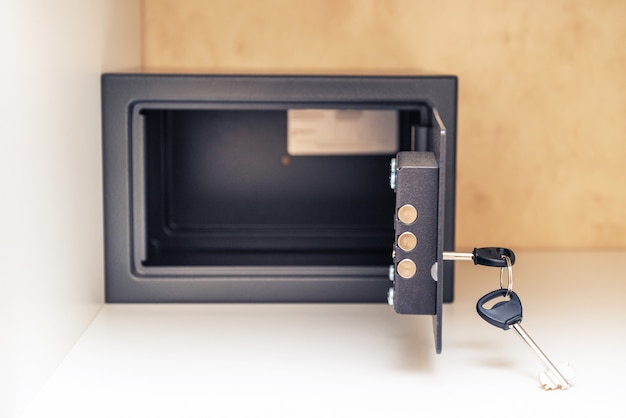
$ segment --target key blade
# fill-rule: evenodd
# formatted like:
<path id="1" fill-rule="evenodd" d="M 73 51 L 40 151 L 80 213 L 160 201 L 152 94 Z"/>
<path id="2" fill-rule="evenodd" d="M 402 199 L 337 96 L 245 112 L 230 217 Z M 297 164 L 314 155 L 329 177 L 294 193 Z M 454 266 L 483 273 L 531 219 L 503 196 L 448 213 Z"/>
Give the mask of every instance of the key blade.
<path id="1" fill-rule="evenodd" d="M 535 342 L 528 334 L 524 329 L 519 322 L 512 325 L 511 326 L 538 357 L 545 366 L 550 372 L 551 374 L 562 389 L 567 389 L 570 385 L 566 378 L 565 378 L 557 368 L 548 358 L 545 354 L 538 346 Z"/>
<path id="2" fill-rule="evenodd" d="M 443 260 L 450 261 L 472 261 L 474 257 L 473 253 L 464 252 L 444 251 L 443 254 Z"/>

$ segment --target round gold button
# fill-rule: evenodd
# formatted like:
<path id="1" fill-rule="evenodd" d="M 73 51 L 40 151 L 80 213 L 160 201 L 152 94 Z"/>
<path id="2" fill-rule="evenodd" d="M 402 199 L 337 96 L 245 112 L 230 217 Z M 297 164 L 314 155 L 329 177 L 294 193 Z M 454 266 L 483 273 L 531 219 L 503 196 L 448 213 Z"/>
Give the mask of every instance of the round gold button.
<path id="1" fill-rule="evenodd" d="M 413 233 L 409 232 L 403 232 L 398 238 L 398 245 L 402 250 L 407 251 L 411 251 L 416 247 L 417 243 L 417 239 L 415 235 Z"/>
<path id="2" fill-rule="evenodd" d="M 408 279 L 412 278 L 416 273 L 416 265 L 412 260 L 408 259 L 403 259 L 398 263 L 397 267 L 397 271 L 399 275 L 403 278 Z"/>
<path id="3" fill-rule="evenodd" d="M 416 221 L 418 214 L 417 209 L 413 205 L 407 204 L 398 209 L 398 219 L 405 224 L 410 224 Z"/>

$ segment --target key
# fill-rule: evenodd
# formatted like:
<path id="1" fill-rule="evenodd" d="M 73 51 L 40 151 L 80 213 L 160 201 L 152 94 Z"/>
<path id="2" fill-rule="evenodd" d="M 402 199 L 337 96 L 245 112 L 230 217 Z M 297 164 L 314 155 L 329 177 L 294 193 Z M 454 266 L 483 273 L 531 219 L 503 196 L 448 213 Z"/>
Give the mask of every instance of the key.
<path id="1" fill-rule="evenodd" d="M 505 330 L 513 328 L 537 356 L 547 369 L 540 378 L 540 383 L 542 378 L 550 380 L 545 385 L 543 381 L 542 384 L 546 389 L 557 389 L 555 388 L 567 389 L 570 385 L 568 381 L 559 370 L 548 358 L 531 337 L 527 333 L 521 325 L 522 317 L 522 305 L 520 300 L 516 293 L 508 289 L 498 289 L 483 296 L 477 303 L 477 312 L 484 320 L 492 325 Z M 496 299 L 504 297 L 508 292 L 510 299 L 498 302 L 490 308 L 484 307 L 487 303 Z"/>
<path id="2" fill-rule="evenodd" d="M 459 252 L 443 252 L 443 260 L 466 261 L 473 261 L 475 265 L 480 265 L 494 267 L 506 268 L 507 264 L 503 256 L 507 256 L 513 266 L 515 262 L 515 255 L 513 251 L 507 248 L 493 247 L 486 247 L 482 248 L 474 248 L 473 252 L 469 253 Z"/>

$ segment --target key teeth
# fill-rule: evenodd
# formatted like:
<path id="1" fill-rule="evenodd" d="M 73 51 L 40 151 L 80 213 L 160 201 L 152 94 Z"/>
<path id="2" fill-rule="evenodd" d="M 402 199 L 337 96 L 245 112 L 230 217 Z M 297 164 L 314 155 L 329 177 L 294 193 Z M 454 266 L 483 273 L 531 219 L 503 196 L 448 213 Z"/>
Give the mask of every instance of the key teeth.
<path id="1" fill-rule="evenodd" d="M 561 387 L 560 386 L 560 385 L 554 382 L 548 377 L 546 373 L 542 373 L 539 377 L 539 382 L 541 386 L 544 390 L 551 391 Z"/>
<path id="2" fill-rule="evenodd" d="M 544 389 L 549 391 L 559 389 L 566 390 L 571 386 L 571 382 L 575 377 L 575 371 L 572 366 L 568 363 L 562 363 L 556 366 L 558 370 L 563 376 L 569 385 L 565 387 L 558 383 L 556 378 L 553 377 L 549 370 L 546 370 L 540 374 L 539 379 L 538 378 L 540 384 Z"/>

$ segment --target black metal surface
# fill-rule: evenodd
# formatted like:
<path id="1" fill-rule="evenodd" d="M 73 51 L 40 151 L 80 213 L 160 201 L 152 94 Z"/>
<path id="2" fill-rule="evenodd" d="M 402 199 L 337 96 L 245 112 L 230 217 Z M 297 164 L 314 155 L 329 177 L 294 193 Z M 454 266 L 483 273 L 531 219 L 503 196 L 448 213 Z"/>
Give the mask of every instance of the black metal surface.
<path id="1" fill-rule="evenodd" d="M 131 74 L 104 74 L 102 80 L 105 225 L 106 302 L 385 302 L 389 284 L 386 265 L 393 243 L 393 233 L 382 239 L 393 227 L 393 213 L 386 226 L 382 224 L 389 192 L 379 184 L 385 181 L 389 155 L 373 157 L 366 165 L 364 157 L 338 157 L 315 161 L 318 184 L 305 175 L 314 171 L 292 158 L 292 172 L 307 186 L 299 191 L 289 176 L 281 177 L 281 169 L 290 167 L 271 166 L 268 181 L 249 175 L 250 183 L 241 185 L 246 174 L 264 172 L 278 154 L 268 138 L 268 148 L 260 147 L 250 156 L 250 141 L 241 143 L 233 165 L 223 158 L 210 159 L 211 166 L 192 161 L 207 144 L 198 142 L 193 131 L 185 135 L 185 128 L 202 125 L 207 114 L 231 117 L 234 111 L 250 111 L 250 122 L 262 112 L 269 119 L 254 124 L 261 138 L 265 129 L 276 132 L 282 112 L 291 107 L 368 108 L 397 110 L 406 119 L 431 119 L 414 116 L 437 107 L 449 130 L 445 161 L 445 250 L 454 249 L 456 77 L 431 77 L 227 76 Z M 234 199 L 229 207 L 215 208 L 230 190 L 246 186 L 254 198 L 238 205 Z M 288 226 L 287 240 L 265 238 L 263 224 L 280 236 L 277 223 Z M 453 272 L 447 268 L 443 280 L 444 299 L 452 300 Z M 301 237 L 319 234 L 321 224 L 335 226 L 315 244 L 315 238 L 305 244 Z M 314 204 L 321 210 L 310 210 L 304 219 L 285 209 L 285 205 L 309 209 Z M 410 142 L 410 123 L 401 125 L 401 150 Z M 350 218 L 347 214 L 356 207 L 368 207 L 366 218 Z M 219 162 L 232 171 L 230 179 L 215 175 Z M 333 184 L 329 171 L 363 179 L 345 178 Z M 287 248 L 293 250 L 291 263 L 278 254 Z M 315 202 L 304 202 L 307 188 L 312 189 Z M 280 188 L 296 193 L 298 199 L 290 201 Z M 260 223 L 254 217 L 259 213 L 272 222 Z M 194 184 L 206 177 L 207 182 L 198 190 Z M 205 193 L 214 195 L 210 203 L 202 200 Z M 375 198 L 365 197 L 368 183 Z M 389 246 L 383 255 L 383 240 L 389 239 Z M 206 248 L 219 244 L 212 256 Z M 419 129 L 419 141 L 424 142 L 424 129 Z M 260 156 L 248 166 L 247 158 Z M 352 195 L 343 181 L 354 187 Z M 151 164 L 153 157 L 165 164 Z M 174 251 L 163 251 L 169 244 Z M 333 252 L 342 249 L 342 257 Z M 229 143 L 240 136 L 227 138 Z M 246 210 L 245 217 L 236 211 Z M 359 196 L 367 199 L 359 204 Z"/>
<path id="2" fill-rule="evenodd" d="M 282 110 L 159 110 L 143 112 L 146 119 L 156 118 L 161 122 L 147 121 L 148 126 L 158 125 L 166 134 L 150 130 L 146 136 L 147 166 L 152 175 L 147 178 L 148 207 L 147 256 L 144 265 L 151 266 L 272 265 L 385 266 L 391 263 L 389 247 L 393 239 L 393 229 L 389 219 L 393 216 L 394 196 L 387 183 L 389 155 L 339 156 L 288 156 L 286 148 L 286 111 Z"/>
<path id="3" fill-rule="evenodd" d="M 395 233 L 397 238 L 404 233 L 412 233 L 417 239 L 416 247 L 407 251 L 402 249 L 397 242 L 394 246 L 395 255 L 394 308 L 397 313 L 404 314 L 414 314 L 435 315 L 437 311 L 437 283 L 430 273 L 437 260 L 438 181 L 439 169 L 434 152 L 402 152 L 397 155 L 397 179 L 396 208 L 398 209 L 406 205 L 411 205 L 416 208 L 418 215 L 415 221 L 408 224 L 395 217 Z M 398 272 L 398 264 L 406 259 L 417 267 L 414 277 L 404 278 Z"/>

